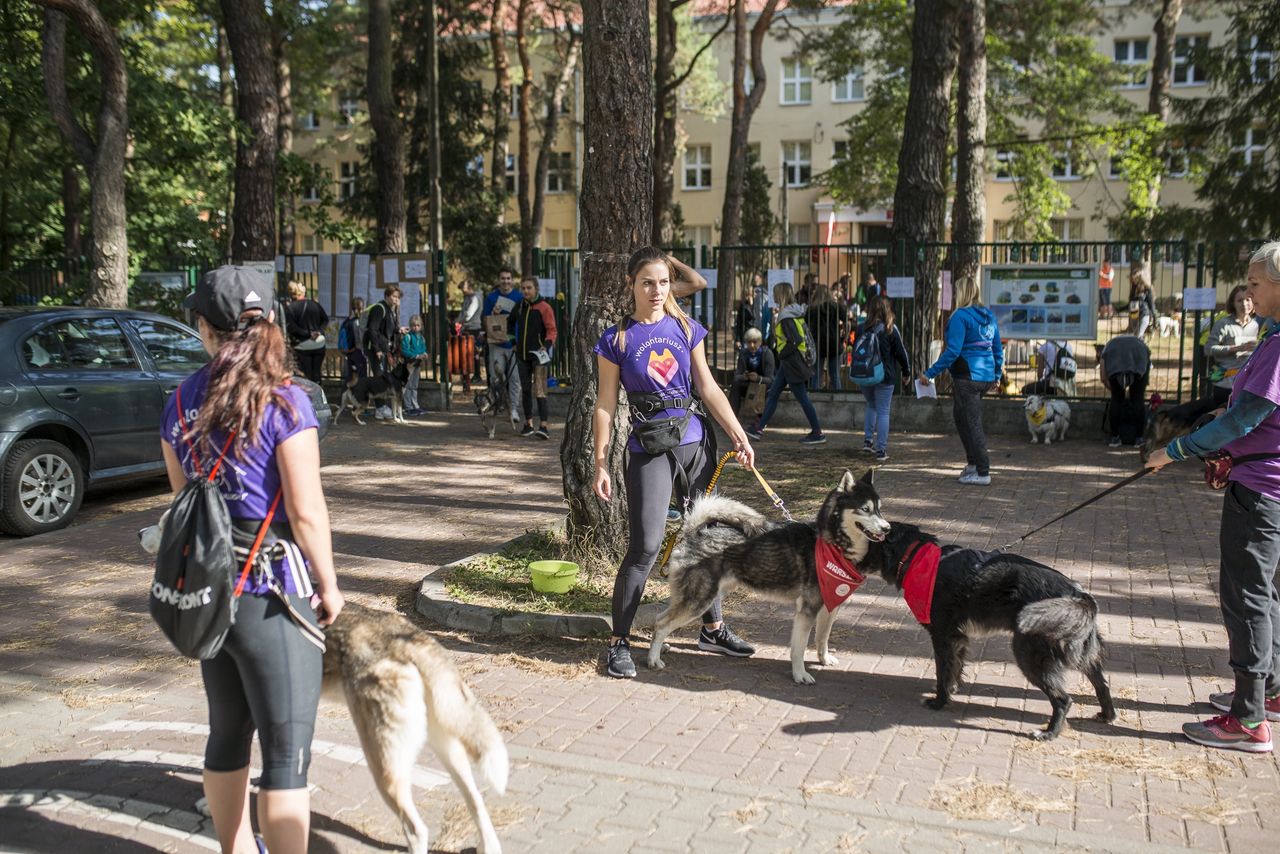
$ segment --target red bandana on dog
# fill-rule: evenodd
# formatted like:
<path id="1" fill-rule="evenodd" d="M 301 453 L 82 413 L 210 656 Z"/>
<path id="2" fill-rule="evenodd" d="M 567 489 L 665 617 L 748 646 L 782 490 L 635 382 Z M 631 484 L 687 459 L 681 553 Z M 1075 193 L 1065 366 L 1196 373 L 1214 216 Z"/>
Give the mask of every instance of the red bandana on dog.
<path id="1" fill-rule="evenodd" d="M 847 600 L 865 580 L 865 576 L 859 573 L 855 565 L 849 561 L 838 547 L 819 537 L 815 546 L 815 559 L 819 584 L 825 606 L 828 611 L 833 611 Z"/>
<path id="2" fill-rule="evenodd" d="M 941 556 L 940 547 L 935 543 L 926 542 L 917 544 L 913 552 L 909 552 L 903 562 L 910 561 L 901 585 L 905 600 L 916 619 L 923 625 L 929 625 L 931 618 L 931 607 L 937 573 Z"/>

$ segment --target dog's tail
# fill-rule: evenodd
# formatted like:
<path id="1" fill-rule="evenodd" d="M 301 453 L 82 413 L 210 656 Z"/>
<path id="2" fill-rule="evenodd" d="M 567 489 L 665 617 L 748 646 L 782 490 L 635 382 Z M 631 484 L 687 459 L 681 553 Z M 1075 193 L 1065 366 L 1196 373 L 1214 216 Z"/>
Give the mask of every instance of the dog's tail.
<path id="1" fill-rule="evenodd" d="M 1018 612 L 1016 624 L 1018 631 L 1023 634 L 1040 636 L 1052 642 L 1062 650 L 1066 657 L 1078 666 L 1097 658 L 1101 651 L 1101 641 L 1097 629 L 1097 604 L 1091 596 L 1082 592 L 1073 596 L 1064 596 L 1041 600 L 1027 605 Z"/>
<path id="2" fill-rule="evenodd" d="M 738 501 L 723 496 L 711 495 L 696 499 L 684 523 L 684 534 L 691 535 L 712 524 L 737 530 L 745 539 L 756 535 L 771 527 L 769 521 L 759 512 Z"/>
<path id="3" fill-rule="evenodd" d="M 478 772 L 482 782 L 486 784 L 498 795 L 505 794 L 509 773 L 509 756 L 500 732 L 473 692 L 456 669 L 449 667 L 447 674 L 440 673 L 438 660 L 432 662 L 419 658 L 417 663 L 423 678 L 426 703 L 431 724 L 440 727 L 463 744 L 470 760 Z"/>

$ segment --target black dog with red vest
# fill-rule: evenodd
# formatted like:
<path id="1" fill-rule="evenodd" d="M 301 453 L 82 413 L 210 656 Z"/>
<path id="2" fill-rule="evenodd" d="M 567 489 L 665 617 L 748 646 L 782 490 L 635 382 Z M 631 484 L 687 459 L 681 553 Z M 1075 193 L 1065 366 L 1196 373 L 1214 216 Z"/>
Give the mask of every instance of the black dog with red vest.
<path id="1" fill-rule="evenodd" d="M 868 573 L 876 572 L 902 591 L 914 615 L 929 633 L 934 648 L 937 681 L 935 697 L 925 702 L 931 709 L 943 709 L 960 683 L 970 640 L 992 633 L 1011 632 L 1014 657 L 1025 677 L 1048 696 L 1053 712 L 1046 728 L 1031 734 L 1037 741 L 1057 738 L 1071 705 L 1069 674 L 1073 669 L 1084 673 L 1095 689 L 1101 708 L 1097 718 L 1108 723 L 1117 717 L 1102 665 L 1103 644 L 1097 628 L 1095 600 L 1070 578 L 1048 566 L 1019 555 L 984 552 L 951 544 L 941 546 L 936 537 L 911 524 L 893 522 L 884 541 L 872 542 L 861 568 Z"/>

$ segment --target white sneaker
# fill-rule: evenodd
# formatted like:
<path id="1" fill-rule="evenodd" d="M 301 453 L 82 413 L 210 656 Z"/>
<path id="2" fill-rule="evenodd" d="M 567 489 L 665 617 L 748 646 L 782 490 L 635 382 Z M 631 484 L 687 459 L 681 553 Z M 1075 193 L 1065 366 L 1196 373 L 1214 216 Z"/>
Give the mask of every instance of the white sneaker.
<path id="1" fill-rule="evenodd" d="M 958 479 L 963 482 L 965 478 L 976 474 L 977 471 L 976 466 L 970 464 L 965 467 Z"/>
<path id="2" fill-rule="evenodd" d="M 958 479 L 961 484 L 972 485 L 989 485 L 991 481 L 990 475 L 979 475 L 976 470 L 971 473 L 963 475 Z"/>
<path id="3" fill-rule="evenodd" d="M 375 417 L 380 420 L 387 420 L 393 418 L 393 411 L 389 405 L 384 405 L 377 408 L 375 412 Z"/>

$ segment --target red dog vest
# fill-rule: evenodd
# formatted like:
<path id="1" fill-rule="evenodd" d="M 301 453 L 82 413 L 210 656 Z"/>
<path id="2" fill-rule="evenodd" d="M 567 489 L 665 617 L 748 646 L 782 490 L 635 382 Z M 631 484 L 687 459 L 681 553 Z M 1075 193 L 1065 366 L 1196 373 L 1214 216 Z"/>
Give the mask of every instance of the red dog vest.
<path id="1" fill-rule="evenodd" d="M 851 597 L 858 587 L 862 585 L 865 579 L 852 562 L 848 560 L 838 547 L 819 537 L 815 546 L 815 559 L 819 584 L 825 606 L 828 611 L 833 611 Z"/>
<path id="2" fill-rule="evenodd" d="M 923 625 L 928 625 L 931 620 L 931 608 L 936 578 L 941 556 L 939 544 L 927 542 L 915 545 L 914 551 L 909 551 L 903 562 L 909 562 L 904 576 L 900 575 L 902 582 L 901 586 L 905 600 L 916 619 Z"/>

